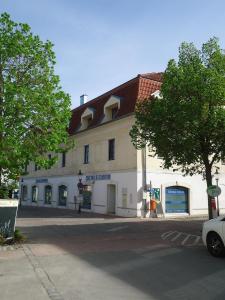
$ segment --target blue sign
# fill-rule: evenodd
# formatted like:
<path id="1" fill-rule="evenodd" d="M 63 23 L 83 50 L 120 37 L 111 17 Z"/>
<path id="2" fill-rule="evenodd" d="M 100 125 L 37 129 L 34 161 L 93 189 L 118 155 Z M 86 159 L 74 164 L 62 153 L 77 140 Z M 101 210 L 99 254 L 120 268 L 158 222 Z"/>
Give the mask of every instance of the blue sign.
<path id="1" fill-rule="evenodd" d="M 48 183 L 48 179 L 42 178 L 38 179 L 36 179 L 36 183 Z"/>
<path id="2" fill-rule="evenodd" d="M 111 174 L 103 174 L 101 175 L 90 175 L 86 176 L 86 181 L 90 181 L 105 180 L 110 180 L 111 178 Z"/>
<path id="3" fill-rule="evenodd" d="M 188 211 L 188 191 L 186 188 L 182 187 L 169 187 L 167 188 L 166 189 L 166 212 L 169 213 L 187 213 Z"/>

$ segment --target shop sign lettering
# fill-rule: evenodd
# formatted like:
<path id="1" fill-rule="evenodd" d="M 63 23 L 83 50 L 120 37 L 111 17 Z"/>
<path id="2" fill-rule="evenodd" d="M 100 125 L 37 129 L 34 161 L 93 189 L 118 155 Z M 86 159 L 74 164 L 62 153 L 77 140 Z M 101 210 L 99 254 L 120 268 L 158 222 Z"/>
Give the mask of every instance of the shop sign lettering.
<path id="1" fill-rule="evenodd" d="M 87 175 L 86 177 L 86 181 L 90 181 L 105 180 L 110 180 L 111 178 L 111 174 L 101 174 L 99 175 Z"/>

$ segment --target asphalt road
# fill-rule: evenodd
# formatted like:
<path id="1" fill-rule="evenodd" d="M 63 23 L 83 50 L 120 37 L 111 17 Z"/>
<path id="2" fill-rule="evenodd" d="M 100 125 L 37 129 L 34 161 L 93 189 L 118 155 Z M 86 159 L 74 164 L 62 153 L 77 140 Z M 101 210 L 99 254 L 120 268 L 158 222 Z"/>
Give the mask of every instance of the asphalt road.
<path id="1" fill-rule="evenodd" d="M 174 220 L 147 220 L 120 218 L 91 214 L 78 214 L 72 211 L 56 209 L 30 208 L 23 208 L 19 213 L 17 225 L 28 238 L 27 242 L 20 249 L 5 249 L 0 252 L 0 300 L 29 299 L 36 300 L 112 300 L 177 299 L 205 299 L 225 299 L 225 259 L 217 259 L 210 256 L 202 244 L 200 236 L 201 225 L 203 220 L 184 219 Z"/>

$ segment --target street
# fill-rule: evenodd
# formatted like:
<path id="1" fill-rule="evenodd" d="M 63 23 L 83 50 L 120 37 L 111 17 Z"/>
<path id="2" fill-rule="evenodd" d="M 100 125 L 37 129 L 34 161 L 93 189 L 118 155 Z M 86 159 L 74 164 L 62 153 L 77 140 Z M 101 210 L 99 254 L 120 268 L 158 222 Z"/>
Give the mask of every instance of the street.
<path id="1" fill-rule="evenodd" d="M 47 299 L 60 300 L 109 300 L 122 299 L 126 300 L 163 299 L 223 299 L 225 295 L 225 289 L 224 280 L 225 276 L 224 259 L 217 259 L 210 256 L 200 240 L 202 219 L 172 219 L 168 220 L 156 219 L 138 219 L 120 218 L 102 215 L 84 213 L 78 214 L 72 210 L 30 207 L 22 207 L 19 212 L 17 227 L 27 236 L 27 240 L 22 247 L 9 247 L 0 251 L 0 278 L 1 300 L 27 299 L 38 300 Z"/>

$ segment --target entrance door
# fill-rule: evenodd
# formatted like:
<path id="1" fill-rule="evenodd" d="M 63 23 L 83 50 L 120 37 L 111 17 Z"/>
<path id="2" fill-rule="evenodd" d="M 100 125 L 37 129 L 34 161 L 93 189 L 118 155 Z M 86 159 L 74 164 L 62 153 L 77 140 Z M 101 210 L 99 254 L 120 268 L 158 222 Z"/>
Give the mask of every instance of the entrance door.
<path id="1" fill-rule="evenodd" d="M 166 213 L 188 213 L 189 208 L 188 205 L 188 189 L 184 187 L 178 186 L 172 186 L 167 188 L 166 189 Z"/>
<path id="2" fill-rule="evenodd" d="M 110 185 L 107 185 L 107 212 L 111 214 L 115 214 L 116 210 L 116 186 L 112 184 L 108 184 Z"/>
<path id="3" fill-rule="evenodd" d="M 90 185 L 84 185 L 83 188 L 83 200 L 81 206 L 84 209 L 91 209 L 91 205 L 92 193 L 92 186 Z"/>

